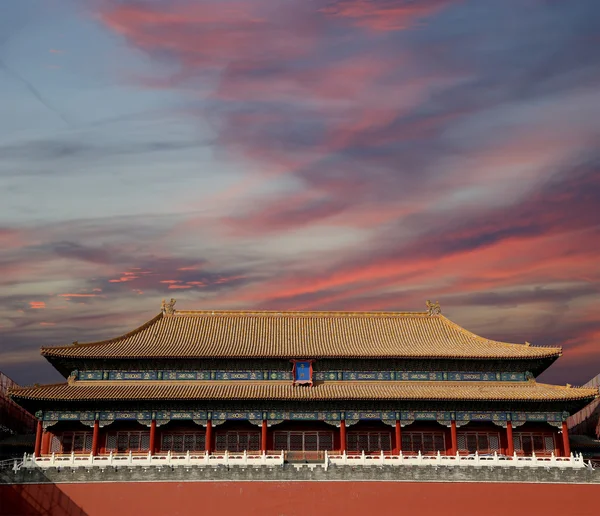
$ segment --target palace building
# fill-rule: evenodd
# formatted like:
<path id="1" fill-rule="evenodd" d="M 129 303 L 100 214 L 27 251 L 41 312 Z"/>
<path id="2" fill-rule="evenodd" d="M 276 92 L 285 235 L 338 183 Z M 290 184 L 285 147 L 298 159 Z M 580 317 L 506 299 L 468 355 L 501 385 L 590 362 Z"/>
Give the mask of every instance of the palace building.
<path id="1" fill-rule="evenodd" d="M 442 316 L 438 303 L 428 303 L 425 312 L 279 312 L 257 311 L 175 311 L 174 300 L 164 303 L 159 315 L 125 335 L 99 342 L 42 348 L 41 354 L 68 380 L 64 383 L 11 389 L 11 398 L 38 417 L 35 456 L 54 454 L 167 453 L 284 452 L 287 460 L 305 459 L 315 452 L 398 454 L 427 454 L 570 455 L 566 418 L 598 396 L 598 389 L 540 384 L 535 378 L 561 356 L 561 348 L 499 342 L 475 335 Z"/>

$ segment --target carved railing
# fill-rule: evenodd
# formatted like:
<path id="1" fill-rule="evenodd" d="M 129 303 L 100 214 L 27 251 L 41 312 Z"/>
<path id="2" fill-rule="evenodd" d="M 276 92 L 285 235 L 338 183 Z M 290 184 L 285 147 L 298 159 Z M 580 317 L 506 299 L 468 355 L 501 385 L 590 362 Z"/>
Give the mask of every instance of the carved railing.
<path id="1" fill-rule="evenodd" d="M 372 455 L 368 455 L 364 453 L 351 455 L 344 453 L 336 455 L 326 451 L 325 465 L 326 469 L 329 465 L 342 466 L 423 466 L 477 467 L 529 468 L 591 469 L 591 464 L 585 461 L 581 454 L 576 455 L 572 454 L 568 457 L 557 457 L 552 454 L 548 456 L 518 456 L 515 452 L 513 456 L 500 455 L 496 453 L 488 455 L 480 455 L 476 453 L 472 455 L 443 455 L 439 452 L 434 455 L 424 455 L 420 453 L 408 455 L 387 455 L 383 453 Z"/>
<path id="2" fill-rule="evenodd" d="M 79 454 L 56 454 L 40 457 L 25 454 L 22 460 L 11 461 L 11 469 L 18 470 L 22 468 L 97 468 L 101 469 L 109 467 L 174 467 L 265 466 L 281 466 L 287 461 L 289 452 L 263 453 L 231 453 L 227 452 L 210 454 L 184 453 L 168 453 L 159 455 L 143 454 L 111 454 L 98 456 Z M 593 469 L 592 462 L 584 460 L 581 454 L 566 457 L 546 456 L 510 456 L 494 454 L 490 455 L 443 455 L 439 452 L 434 455 L 422 455 L 419 451 L 417 455 L 364 454 L 350 454 L 324 451 L 319 453 L 319 460 L 312 466 L 320 466 L 327 470 L 331 466 L 339 467 L 352 466 L 410 466 L 457 467 L 536 468 L 570 470 Z"/>
<path id="3" fill-rule="evenodd" d="M 123 466 L 130 467 L 148 467 L 201 466 L 270 466 L 281 465 L 285 462 L 283 452 L 277 453 L 251 453 L 245 452 L 233 453 L 225 452 L 213 454 L 204 453 L 200 454 L 194 453 L 168 453 L 159 455 L 143 454 L 112 454 L 95 456 L 91 455 L 71 454 L 53 454 L 41 457 L 25 456 L 22 467 L 29 468 L 92 468 L 119 467 Z"/>

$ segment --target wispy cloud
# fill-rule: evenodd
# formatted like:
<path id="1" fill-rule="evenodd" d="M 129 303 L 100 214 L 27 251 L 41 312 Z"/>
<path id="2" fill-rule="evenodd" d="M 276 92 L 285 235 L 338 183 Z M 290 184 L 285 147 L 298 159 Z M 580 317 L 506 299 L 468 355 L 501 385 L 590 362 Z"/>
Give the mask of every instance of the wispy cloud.
<path id="1" fill-rule="evenodd" d="M 41 80 L 45 61 L 16 71 L 17 56 L 5 60 L 18 93 L 41 98 L 61 99 L 73 119 L 102 121 L 15 132 L 1 145 L 0 185 L 7 194 L 0 237 L 0 324 L 10 343 L 2 352 L 18 372 L 38 345 L 108 337 L 131 329 L 158 313 L 162 297 L 177 296 L 180 308 L 223 308 L 421 310 L 425 298 L 439 299 L 446 314 L 469 329 L 493 338 L 565 346 L 565 357 L 546 374 L 549 379 L 579 383 L 600 367 L 594 346 L 599 330 L 593 310 L 600 300 L 599 246 L 600 70 L 596 64 L 598 1 L 550 2 L 435 0 L 292 0 L 276 8 L 267 0 L 215 0 L 159 2 L 101 0 L 86 5 L 96 21 L 94 47 L 67 38 L 51 40 L 65 70 Z M 29 120 L 27 109 L 15 101 L 15 119 Z M 75 70 L 82 83 L 61 84 Z"/>

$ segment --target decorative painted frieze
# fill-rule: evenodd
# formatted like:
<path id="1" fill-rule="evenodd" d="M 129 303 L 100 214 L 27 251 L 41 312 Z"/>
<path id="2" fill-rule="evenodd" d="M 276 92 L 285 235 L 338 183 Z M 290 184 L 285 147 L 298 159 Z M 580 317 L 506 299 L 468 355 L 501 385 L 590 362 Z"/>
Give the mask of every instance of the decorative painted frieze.
<path id="1" fill-rule="evenodd" d="M 313 371 L 313 377 L 314 381 L 477 381 L 484 382 L 488 381 L 521 382 L 528 380 L 532 375 L 527 373 L 485 372 L 452 372 L 430 371 Z M 206 371 L 107 371 L 91 370 L 78 372 L 77 378 L 84 381 L 117 380 L 155 380 L 238 381 L 255 381 L 260 380 L 293 381 L 293 373 L 289 371 L 226 371 L 220 370 Z"/>
<path id="2" fill-rule="evenodd" d="M 42 418 L 45 429 L 61 421 L 79 421 L 92 427 L 95 420 L 99 421 L 101 426 L 105 426 L 115 421 L 136 421 L 148 426 L 153 419 L 160 425 L 173 421 L 193 421 L 197 424 L 205 426 L 208 421 L 212 421 L 213 426 L 228 421 L 248 421 L 259 426 L 266 419 L 269 426 L 284 421 L 322 421 L 337 425 L 341 420 L 345 420 L 347 426 L 363 421 L 381 421 L 392 426 L 399 420 L 402 426 L 406 426 L 416 421 L 435 421 L 448 427 L 453 420 L 458 427 L 474 421 L 490 422 L 505 427 L 508 420 L 515 428 L 528 422 L 543 422 L 559 427 L 568 416 L 567 412 L 508 412 L 486 411 L 462 411 L 458 412 L 442 411 L 272 411 L 194 411 L 163 411 L 103 411 L 99 412 L 85 411 L 78 412 L 62 411 L 45 411 Z"/>

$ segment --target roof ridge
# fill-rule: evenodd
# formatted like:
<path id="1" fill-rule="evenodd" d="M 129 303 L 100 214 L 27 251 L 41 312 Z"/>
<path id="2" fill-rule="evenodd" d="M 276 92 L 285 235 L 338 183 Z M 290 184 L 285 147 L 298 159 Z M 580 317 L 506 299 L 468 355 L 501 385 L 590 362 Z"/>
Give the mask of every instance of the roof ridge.
<path id="1" fill-rule="evenodd" d="M 190 315 L 255 315 L 296 315 L 319 316 L 355 316 L 362 317 L 367 316 L 371 317 L 376 316 L 413 316 L 426 317 L 430 315 L 424 311 L 312 311 L 290 310 L 241 310 L 178 310 L 173 313 L 172 317 Z"/>

